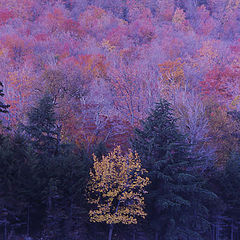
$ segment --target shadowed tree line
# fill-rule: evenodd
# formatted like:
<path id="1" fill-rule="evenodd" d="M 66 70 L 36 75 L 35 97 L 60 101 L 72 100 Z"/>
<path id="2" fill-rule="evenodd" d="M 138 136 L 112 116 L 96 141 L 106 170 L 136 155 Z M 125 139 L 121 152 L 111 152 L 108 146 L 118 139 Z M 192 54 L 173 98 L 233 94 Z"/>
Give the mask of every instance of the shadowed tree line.
<path id="1" fill-rule="evenodd" d="M 0 143 L 0 228 L 1 240 L 20 239 L 20 236 L 30 236 L 34 239 L 65 240 L 90 239 L 107 239 L 108 233 L 108 225 L 112 221 L 94 218 L 93 205 L 88 203 L 87 199 L 88 191 L 86 187 L 90 179 L 89 172 L 94 166 L 92 155 L 94 151 L 95 160 L 107 161 L 113 155 L 107 155 L 109 151 L 103 144 L 95 145 L 91 153 L 61 137 L 61 130 L 55 111 L 55 101 L 47 92 L 28 113 L 26 123 L 20 124 L 14 133 L 5 128 L 3 122 Z M 152 239 L 156 240 L 201 239 L 238 239 L 239 235 L 240 207 L 239 203 L 240 171 L 240 158 L 238 152 L 233 152 L 225 167 L 221 169 L 212 166 L 202 172 L 199 168 L 202 158 L 192 153 L 192 146 L 186 141 L 186 137 L 179 132 L 171 105 L 165 100 L 161 99 L 153 107 L 145 121 L 141 121 L 141 126 L 135 129 L 135 133 L 131 140 L 132 149 L 138 153 L 143 168 L 148 171 L 144 173 L 151 183 L 146 187 L 144 211 L 148 214 L 145 219 L 138 219 L 128 223 L 118 219 L 110 239 Z M 228 115 L 236 121 L 240 121 L 240 112 L 233 111 Z M 7 112 L 8 106 L 1 100 L 1 112 L 3 119 Z M 89 218 L 89 210 L 91 214 L 91 218 L 96 219 L 98 223 L 90 223 Z M 125 199 L 122 207 L 132 204 L 130 200 Z M 121 163 L 115 170 L 116 175 L 119 170 Z M 114 181 L 111 186 L 114 194 Z M 91 187 L 95 189 L 93 181 Z M 105 185 L 110 183 L 105 181 Z M 140 215 L 144 216 L 143 211 Z"/>

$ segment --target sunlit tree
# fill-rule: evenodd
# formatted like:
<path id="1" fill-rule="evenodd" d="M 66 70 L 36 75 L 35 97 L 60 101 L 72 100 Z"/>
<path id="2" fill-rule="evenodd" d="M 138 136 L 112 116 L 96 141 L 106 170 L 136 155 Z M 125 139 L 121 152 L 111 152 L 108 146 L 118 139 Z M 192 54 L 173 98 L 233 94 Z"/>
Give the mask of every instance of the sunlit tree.
<path id="1" fill-rule="evenodd" d="M 129 224 L 137 224 L 137 217 L 145 218 L 146 214 L 144 211 L 144 192 L 144 187 L 149 184 L 149 179 L 143 176 L 146 171 L 141 166 L 141 162 L 137 154 L 132 152 L 131 150 L 125 155 L 123 155 L 119 145 L 105 157 L 103 156 L 101 160 L 97 159 L 95 155 L 93 155 L 93 162 L 94 160 L 93 168 L 90 172 L 90 180 L 88 184 L 88 202 L 94 206 L 89 212 L 90 222 L 104 222 L 110 225 L 108 239 L 111 240 L 112 236 L 113 226 L 118 223 Z"/>

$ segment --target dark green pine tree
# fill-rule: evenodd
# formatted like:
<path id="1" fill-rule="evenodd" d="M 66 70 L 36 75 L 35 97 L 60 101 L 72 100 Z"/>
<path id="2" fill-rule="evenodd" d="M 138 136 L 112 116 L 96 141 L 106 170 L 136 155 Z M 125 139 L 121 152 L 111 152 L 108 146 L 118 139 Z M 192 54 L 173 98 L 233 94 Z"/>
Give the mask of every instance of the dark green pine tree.
<path id="1" fill-rule="evenodd" d="M 233 235 L 234 229 L 239 228 L 240 218 L 240 190 L 239 192 L 240 186 L 240 156 L 239 152 L 233 154 L 227 163 L 225 169 L 221 172 L 215 176 L 214 182 L 216 187 L 214 189 L 224 204 L 225 206 L 220 209 L 221 211 L 218 212 L 218 216 L 220 216 L 227 226 L 225 230 L 220 233 L 225 236 L 225 239 L 233 239 Z"/>
<path id="2" fill-rule="evenodd" d="M 35 160 L 33 164 L 33 178 L 35 182 L 35 186 L 33 190 L 33 208 L 40 214 L 31 216 L 37 216 L 38 221 L 42 225 L 42 237 L 46 237 L 50 240 L 74 239 L 73 233 L 83 231 L 84 225 L 83 220 L 88 218 L 87 204 L 85 198 L 85 189 L 89 172 L 90 165 L 89 158 L 84 150 L 80 150 L 74 145 L 61 143 L 59 127 L 56 125 L 57 120 L 54 111 L 54 104 L 53 100 L 49 95 L 45 95 L 39 102 L 36 107 L 32 108 L 28 114 L 28 124 L 22 127 L 27 136 L 34 152 Z M 31 224 L 36 225 L 35 222 Z"/>
<path id="3" fill-rule="evenodd" d="M 0 112 L 6 113 L 9 111 L 7 109 L 11 106 L 9 105 L 4 104 L 1 100 L 0 102 Z M 0 97 L 3 97 L 4 96 L 3 89 L 0 89 Z M 3 88 L 3 85 L 1 81 L 0 83 L 0 87 Z"/>
<path id="4" fill-rule="evenodd" d="M 53 100 L 51 96 L 46 93 L 39 102 L 36 107 L 33 107 L 28 114 L 28 124 L 23 127 L 25 133 L 29 138 L 31 144 L 38 154 L 47 154 L 48 156 L 57 154 L 60 141 L 60 132 L 57 126 L 56 122 L 56 118 L 54 110 L 54 104 Z"/>
<path id="5" fill-rule="evenodd" d="M 225 214 L 227 215 L 236 221 L 240 221 L 240 190 L 239 192 L 240 186 L 240 151 L 239 146 L 238 144 L 238 149 L 233 153 L 227 163 L 223 173 L 219 176 L 218 180 L 220 183 L 220 187 L 221 191 L 219 194 L 227 205 L 228 209 Z M 240 124 L 240 112 L 238 111 L 233 111 L 228 113 L 231 115 L 238 125 L 238 129 L 236 132 L 232 133 L 235 138 L 237 139 L 239 144 L 240 144 L 240 134 L 239 130 Z"/>
<path id="6" fill-rule="evenodd" d="M 23 138 L 19 136 L 13 136 L 9 137 L 5 136 L 1 145 L 0 146 L 0 233 L 1 239 L 7 239 L 8 234 L 11 229 L 15 229 L 15 232 L 29 234 L 28 207 L 31 200 L 31 190 L 33 185 L 30 162 L 30 154 L 28 149 Z"/>
<path id="7" fill-rule="evenodd" d="M 46 211 L 46 219 L 44 227 L 45 232 L 50 240 L 54 240 L 75 239 L 74 234 L 86 234 L 86 220 L 88 217 L 87 203 L 85 197 L 85 192 L 90 166 L 89 158 L 84 150 L 81 150 L 72 145 L 61 145 L 58 155 L 50 159 L 46 172 L 48 179 L 48 181 L 43 191 L 42 198 L 46 205 L 45 207 Z M 81 235 L 80 239 L 86 239 Z"/>
<path id="8" fill-rule="evenodd" d="M 202 188 L 203 183 L 195 173 L 194 162 L 198 159 L 193 159 L 189 154 L 189 146 L 184 142 L 184 138 L 178 131 L 176 125 L 176 120 L 173 116 L 172 110 L 169 103 L 164 100 L 160 100 L 156 105 L 155 109 L 151 111 L 149 116 L 146 120 L 142 122 L 142 129 L 135 129 L 135 137 L 132 142 L 133 147 L 139 154 L 142 160 L 143 167 L 147 169 L 149 177 L 151 181 L 146 198 L 146 206 L 148 215 L 147 220 L 151 228 L 155 233 L 155 240 L 162 239 L 166 240 L 175 239 L 201 239 L 201 232 L 204 232 L 208 226 L 206 219 L 208 211 L 205 205 L 206 202 L 215 197 L 215 195 Z"/>
<path id="9" fill-rule="evenodd" d="M 31 195 L 33 201 L 32 205 L 38 213 L 34 215 L 37 217 L 38 221 L 42 223 L 44 222 L 48 222 L 47 219 L 49 219 L 50 211 L 52 209 L 51 202 L 52 198 L 55 197 L 55 186 L 56 184 L 55 179 L 51 179 L 52 174 L 57 170 L 52 168 L 55 162 L 55 158 L 59 155 L 60 139 L 60 132 L 56 122 L 57 121 L 56 116 L 54 110 L 55 105 L 53 100 L 51 96 L 46 93 L 39 101 L 36 106 L 31 109 L 27 114 L 28 118 L 27 124 L 22 126 L 23 133 L 26 137 L 31 148 L 34 154 L 34 161 L 32 167 L 34 183 L 34 187 L 32 190 L 32 197 Z M 50 168 L 53 172 L 49 172 Z M 35 226 L 35 222 L 31 224 Z"/>

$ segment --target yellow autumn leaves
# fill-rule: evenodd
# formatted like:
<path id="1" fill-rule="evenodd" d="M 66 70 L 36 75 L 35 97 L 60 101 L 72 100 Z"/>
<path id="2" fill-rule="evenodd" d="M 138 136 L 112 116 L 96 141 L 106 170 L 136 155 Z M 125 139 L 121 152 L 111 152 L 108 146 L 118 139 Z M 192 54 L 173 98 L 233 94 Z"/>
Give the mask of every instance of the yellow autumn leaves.
<path id="1" fill-rule="evenodd" d="M 137 217 L 145 218 L 146 214 L 144 211 L 144 199 L 143 195 L 147 192 L 144 189 L 150 182 L 148 178 L 143 176 L 146 170 L 142 169 L 140 159 L 137 153 L 133 153 L 130 149 L 126 155 L 123 155 L 119 146 L 118 146 L 104 158 L 104 155 L 100 161 L 94 154 L 93 159 L 93 168 L 90 172 L 90 180 L 88 184 L 88 202 L 94 206 L 89 212 L 90 221 L 95 222 L 104 222 L 108 224 L 114 224 L 118 223 L 129 224 L 137 224 Z"/>

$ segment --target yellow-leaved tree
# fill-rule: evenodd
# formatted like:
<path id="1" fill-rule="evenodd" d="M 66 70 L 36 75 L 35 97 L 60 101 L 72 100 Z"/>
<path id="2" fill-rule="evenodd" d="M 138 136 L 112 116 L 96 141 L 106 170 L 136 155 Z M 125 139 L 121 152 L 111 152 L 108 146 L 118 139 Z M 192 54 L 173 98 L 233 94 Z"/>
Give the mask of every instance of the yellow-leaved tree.
<path id="1" fill-rule="evenodd" d="M 150 182 L 148 178 L 143 176 L 146 170 L 141 167 L 141 161 L 137 153 L 133 153 L 131 149 L 127 154 L 123 155 L 120 146 L 118 146 L 106 156 L 103 156 L 100 161 L 94 154 L 93 157 L 94 163 L 93 168 L 90 172 L 90 180 L 88 184 L 88 202 L 95 207 L 89 211 L 90 222 L 104 222 L 110 225 L 108 240 L 111 240 L 114 224 L 120 223 L 127 224 L 137 224 L 137 217 L 145 218 L 146 214 L 144 211 L 144 193 L 147 193 L 144 189 Z"/>

